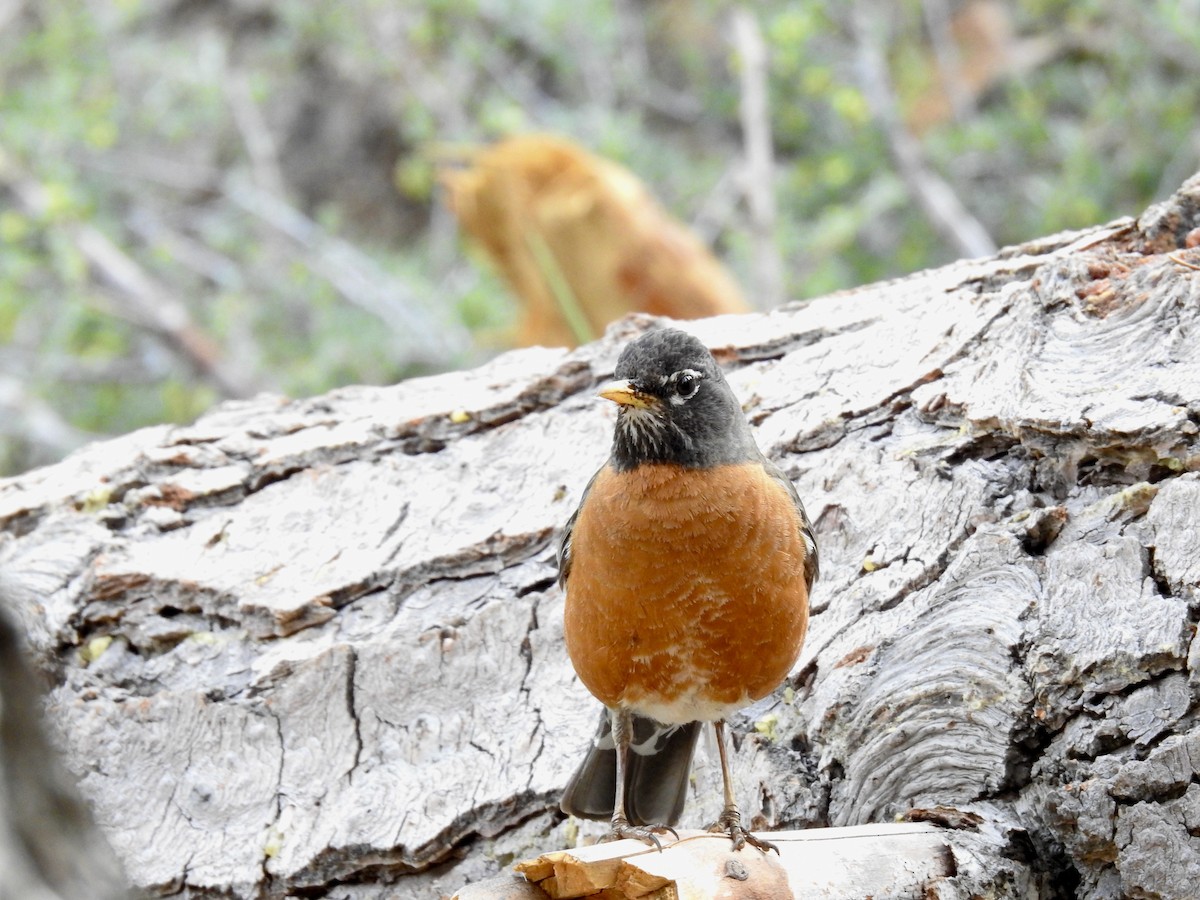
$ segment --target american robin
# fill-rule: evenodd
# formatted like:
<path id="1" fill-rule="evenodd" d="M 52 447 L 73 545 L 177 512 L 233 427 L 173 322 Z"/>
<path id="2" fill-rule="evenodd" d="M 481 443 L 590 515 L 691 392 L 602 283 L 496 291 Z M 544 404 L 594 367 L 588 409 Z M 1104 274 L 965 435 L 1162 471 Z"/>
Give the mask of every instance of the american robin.
<path id="1" fill-rule="evenodd" d="M 636 338 L 621 353 L 613 380 L 598 392 L 619 405 L 611 456 L 588 483 L 578 509 L 568 521 L 559 551 L 559 583 L 566 590 L 564 626 L 567 651 L 582 682 L 606 707 L 593 747 L 567 786 L 560 806 L 565 812 L 585 818 L 611 819 L 610 837 L 634 837 L 653 843 L 679 819 L 685 799 L 691 760 L 701 722 L 714 724 L 724 784 L 724 810 L 709 830 L 728 833 L 738 850 L 748 842 L 764 850 L 773 846 L 744 830 L 735 800 L 724 743 L 725 718 L 780 686 L 797 659 L 807 626 L 809 592 L 818 574 L 818 555 L 810 524 L 794 486 L 758 449 L 738 402 L 712 355 L 697 338 L 675 329 L 659 329 Z"/>

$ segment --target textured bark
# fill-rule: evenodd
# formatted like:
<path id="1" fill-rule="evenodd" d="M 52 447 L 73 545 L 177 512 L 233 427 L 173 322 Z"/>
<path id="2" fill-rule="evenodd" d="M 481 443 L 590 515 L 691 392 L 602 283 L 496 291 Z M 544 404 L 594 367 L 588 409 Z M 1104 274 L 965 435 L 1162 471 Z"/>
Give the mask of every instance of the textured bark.
<path id="1" fill-rule="evenodd" d="M 1197 640 L 1200 518 L 1200 254 L 1200 178 L 1145 216 L 766 314 L 688 323 L 719 354 L 767 452 L 794 478 L 816 525 L 823 558 L 808 640 L 790 684 L 743 715 L 733 756 L 739 796 L 755 827 L 846 825 L 911 818 L 953 822 L 964 811 L 981 817 L 977 829 L 953 832 L 954 873 L 924 886 L 928 897 L 1191 897 L 1200 878 L 1200 644 Z M 639 319 L 579 351 L 521 350 L 474 371 L 296 401 L 265 397 L 223 405 L 191 426 L 143 430 L 0 485 L 4 593 L 54 685 L 47 704 L 51 729 L 134 883 L 145 895 L 377 898 L 432 896 L 599 831 L 556 814 L 557 796 L 590 735 L 596 711 L 564 655 L 552 541 L 610 443 L 611 412 L 591 395 Z M 715 764 L 702 758 L 685 825 L 713 820 L 721 803 Z"/>

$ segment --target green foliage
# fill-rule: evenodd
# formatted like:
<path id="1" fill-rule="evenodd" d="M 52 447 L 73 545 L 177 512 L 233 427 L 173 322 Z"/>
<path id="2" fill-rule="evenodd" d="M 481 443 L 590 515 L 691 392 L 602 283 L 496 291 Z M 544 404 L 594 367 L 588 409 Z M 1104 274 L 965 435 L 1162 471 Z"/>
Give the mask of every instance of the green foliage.
<path id="1" fill-rule="evenodd" d="M 157 421 L 187 421 L 231 389 L 186 356 L 88 253 L 83 228 L 108 238 L 197 334 L 221 348 L 217 365 L 239 389 L 310 394 L 347 382 L 385 382 L 433 367 L 469 363 L 500 345 L 514 306 L 496 279 L 452 244 L 435 169 L 479 143 L 522 131 L 558 131 L 630 168 L 684 221 L 698 221 L 743 282 L 752 278 L 753 239 L 744 205 L 730 198 L 741 157 L 739 59 L 730 42 L 729 5 L 721 0 L 659 0 L 649 3 L 449 0 L 250 4 L 81 3 L 76 0 L 38 0 L 0 30 L 0 373 L 77 430 L 112 434 Z M 1008 69 L 992 73 L 962 112 L 916 124 L 942 80 L 921 3 L 876 4 L 899 114 L 916 132 L 926 159 L 1000 245 L 1137 212 L 1197 169 L 1200 21 L 1174 0 L 1127 5 L 1071 0 L 1011 0 L 1003 5 Z M 821 0 L 771 0 L 751 5 L 769 49 L 771 120 L 776 157 L 777 244 L 786 263 L 789 297 L 807 297 L 948 261 L 956 255 L 901 178 L 859 76 L 853 5 Z M 371 312 L 371 301 L 416 297 L 412 315 L 445 331 L 474 335 L 476 345 L 434 360 L 413 352 L 413 338 Z M 65 448 L 21 448 L 19 428 L 0 429 L 0 466 L 19 468 Z M 242 183 L 284 200 L 310 231 L 304 239 L 263 213 Z"/>

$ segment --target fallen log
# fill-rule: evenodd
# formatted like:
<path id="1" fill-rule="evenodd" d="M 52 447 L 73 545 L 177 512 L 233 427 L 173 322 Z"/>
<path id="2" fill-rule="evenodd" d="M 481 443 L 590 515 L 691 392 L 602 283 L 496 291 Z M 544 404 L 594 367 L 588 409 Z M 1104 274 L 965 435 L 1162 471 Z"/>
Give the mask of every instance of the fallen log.
<path id="1" fill-rule="evenodd" d="M 954 871 L 918 878 L 927 897 L 1192 897 L 1200 876 L 1200 642 L 1196 642 L 1200 481 L 1200 179 L 1145 215 L 772 312 L 685 323 L 718 353 L 765 449 L 799 486 L 822 544 L 822 572 L 804 653 L 788 684 L 733 723 L 735 788 L 754 830 L 856 827 L 928 815 L 979 817 L 978 832 L 953 831 Z M 563 653 L 554 538 L 607 449 L 612 421 L 591 390 L 610 373 L 619 347 L 648 322 L 630 318 L 578 351 L 522 350 L 471 371 L 296 400 L 267 396 L 223 404 L 190 426 L 152 428 L 85 448 L 62 462 L 0 483 L 0 591 L 50 684 L 46 724 L 141 896 L 394 898 L 438 896 L 503 873 L 512 863 L 592 841 L 604 828 L 563 818 L 556 800 L 590 735 L 596 711 Z M 700 759 L 684 824 L 713 821 L 720 796 L 714 763 Z"/>

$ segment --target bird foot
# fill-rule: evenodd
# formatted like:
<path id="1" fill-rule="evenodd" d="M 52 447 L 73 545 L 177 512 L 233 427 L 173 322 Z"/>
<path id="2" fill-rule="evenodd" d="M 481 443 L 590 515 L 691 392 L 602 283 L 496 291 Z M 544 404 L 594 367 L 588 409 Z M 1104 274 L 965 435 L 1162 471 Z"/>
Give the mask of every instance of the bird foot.
<path id="1" fill-rule="evenodd" d="M 757 837 L 742 827 L 740 812 L 735 808 L 726 808 L 718 820 L 706 829 L 711 833 L 725 833 L 732 839 L 734 852 L 739 851 L 748 843 L 764 853 L 773 850 L 779 856 L 779 849 L 774 843 Z"/>
<path id="2" fill-rule="evenodd" d="M 601 838 L 601 842 L 606 842 L 629 838 L 635 839 L 652 845 L 661 852 L 663 847 L 657 835 L 670 833 L 678 842 L 679 836 L 673 827 L 662 825 L 632 825 L 624 818 L 614 818 L 611 823 L 610 831 Z"/>

